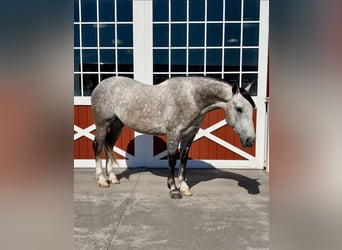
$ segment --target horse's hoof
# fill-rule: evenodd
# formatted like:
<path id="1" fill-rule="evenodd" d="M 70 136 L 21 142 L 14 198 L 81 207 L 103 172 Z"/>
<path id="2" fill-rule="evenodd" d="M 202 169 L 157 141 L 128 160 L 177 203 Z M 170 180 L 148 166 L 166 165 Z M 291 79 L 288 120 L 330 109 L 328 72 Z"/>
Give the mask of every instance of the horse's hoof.
<path id="1" fill-rule="evenodd" d="M 110 183 L 115 184 L 120 184 L 120 180 L 115 177 L 111 179 L 110 178 Z"/>
<path id="2" fill-rule="evenodd" d="M 99 187 L 104 188 L 108 188 L 109 187 L 109 183 L 106 181 L 99 181 L 98 183 Z"/>
<path id="3" fill-rule="evenodd" d="M 188 189 L 184 189 L 186 190 L 182 190 L 180 191 L 182 195 L 188 196 L 192 196 L 194 194 Z"/>
<path id="4" fill-rule="evenodd" d="M 182 195 L 179 190 L 173 190 L 168 193 L 170 193 L 170 197 L 173 199 L 182 199 Z"/>

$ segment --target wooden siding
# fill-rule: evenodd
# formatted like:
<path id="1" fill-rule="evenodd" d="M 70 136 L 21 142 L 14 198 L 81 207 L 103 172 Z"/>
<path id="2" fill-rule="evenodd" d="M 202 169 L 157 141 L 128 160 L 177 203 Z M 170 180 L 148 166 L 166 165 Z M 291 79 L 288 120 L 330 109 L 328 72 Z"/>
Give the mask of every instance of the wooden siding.
<path id="1" fill-rule="evenodd" d="M 204 160 L 244 160 L 246 159 L 213 141 L 205 137 L 202 137 L 194 142 L 189 153 L 189 158 L 197 160 L 203 159 Z M 250 148 L 243 148 L 240 142 L 240 138 L 233 130 L 230 126 L 226 125 L 212 132 L 211 134 L 231 144 L 254 156 L 255 156 L 255 145 Z M 74 159 L 93 159 L 94 157 L 92 146 L 92 140 L 83 136 L 74 141 Z M 76 106 L 74 108 L 74 124 L 82 129 L 85 129 L 93 124 L 94 122 L 90 106 Z M 134 156 L 134 131 L 126 127 L 125 126 L 115 146 Z M 205 129 L 224 119 L 225 115 L 222 110 L 216 110 L 207 114 L 201 126 L 202 129 Z M 166 136 L 154 136 L 154 156 L 166 150 Z M 125 157 L 116 153 L 117 159 L 125 159 Z M 253 118 L 255 124 L 256 118 L 256 111 Z M 95 129 L 90 133 L 95 135 Z M 105 158 L 104 152 L 100 155 Z M 165 157 L 161 159 L 167 159 Z"/>
<path id="2" fill-rule="evenodd" d="M 94 155 L 92 145 L 92 140 L 86 137 L 82 137 L 74 141 L 74 159 L 93 159 Z M 82 129 L 84 129 L 94 124 L 94 122 L 90 106 L 81 106 L 76 105 L 74 108 L 74 124 Z M 117 147 L 127 152 L 132 155 L 134 155 L 134 131 L 126 127 L 124 127 L 122 132 L 118 140 L 115 145 Z M 117 159 L 124 159 L 126 158 L 116 153 L 115 152 Z M 105 155 L 102 151 L 101 157 L 105 160 Z M 95 135 L 95 130 L 90 133 Z"/>
<path id="3" fill-rule="evenodd" d="M 194 141 L 191 147 L 189 154 L 189 159 L 200 160 L 198 159 L 207 160 L 244 160 L 246 159 L 228 149 L 205 137 L 203 137 L 198 140 Z M 243 148 L 240 141 L 239 137 L 230 126 L 226 125 L 212 132 L 212 134 L 225 141 L 250 154 L 255 156 L 255 145 L 250 148 Z M 203 122 L 201 126 L 202 129 L 205 129 L 224 119 L 225 115 L 224 111 L 220 110 L 216 110 L 208 113 L 205 117 Z M 155 146 L 154 151 L 154 156 L 166 150 L 166 136 L 154 136 L 154 143 Z M 256 121 L 256 112 L 254 111 L 253 119 L 255 125 Z M 162 158 L 166 160 L 166 157 Z"/>

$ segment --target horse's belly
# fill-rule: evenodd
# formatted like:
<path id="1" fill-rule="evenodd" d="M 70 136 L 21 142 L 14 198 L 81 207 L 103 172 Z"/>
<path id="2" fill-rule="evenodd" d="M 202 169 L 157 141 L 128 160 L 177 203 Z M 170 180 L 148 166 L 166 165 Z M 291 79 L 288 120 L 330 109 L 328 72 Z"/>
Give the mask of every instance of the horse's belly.
<path id="1" fill-rule="evenodd" d="M 130 120 L 129 121 L 121 120 L 126 126 L 135 131 L 141 133 L 155 135 L 165 135 L 166 133 L 166 126 L 162 123 L 159 121 L 153 121 L 149 119 L 143 118 L 140 119 Z"/>
<path id="2" fill-rule="evenodd" d="M 166 131 L 165 126 L 165 120 L 162 113 L 160 109 L 156 109 L 156 104 L 143 98 L 137 98 L 137 100 L 134 96 L 130 98 L 121 99 L 117 100 L 113 100 L 112 111 L 121 121 L 125 125 L 133 130 L 141 133 L 150 134 L 165 134 Z"/>

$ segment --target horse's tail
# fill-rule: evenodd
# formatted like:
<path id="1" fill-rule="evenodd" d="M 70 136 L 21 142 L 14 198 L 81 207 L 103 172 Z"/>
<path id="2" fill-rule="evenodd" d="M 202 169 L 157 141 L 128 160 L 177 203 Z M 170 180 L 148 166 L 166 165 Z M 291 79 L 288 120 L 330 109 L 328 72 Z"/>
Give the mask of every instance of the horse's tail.
<path id="1" fill-rule="evenodd" d="M 114 155 L 112 146 L 110 146 L 106 141 L 104 144 L 104 148 L 107 155 L 112 162 L 112 163 L 116 163 L 114 164 L 118 165 L 115 155 Z"/>

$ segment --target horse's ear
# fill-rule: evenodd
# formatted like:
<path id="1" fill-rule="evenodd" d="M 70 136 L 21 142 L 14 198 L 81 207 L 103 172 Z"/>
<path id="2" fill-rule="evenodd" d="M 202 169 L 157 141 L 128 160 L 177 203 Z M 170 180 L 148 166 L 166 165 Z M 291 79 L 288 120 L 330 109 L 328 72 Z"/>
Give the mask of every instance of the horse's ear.
<path id="1" fill-rule="evenodd" d="M 235 84 L 232 86 L 232 92 L 234 96 L 236 93 L 239 93 L 239 87 L 237 83 L 233 83 Z"/>
<path id="2" fill-rule="evenodd" d="M 246 88 L 245 86 L 245 90 L 248 92 L 250 92 L 251 86 L 253 85 L 254 81 L 254 79 Z"/>

